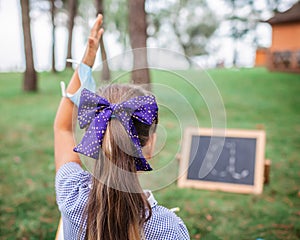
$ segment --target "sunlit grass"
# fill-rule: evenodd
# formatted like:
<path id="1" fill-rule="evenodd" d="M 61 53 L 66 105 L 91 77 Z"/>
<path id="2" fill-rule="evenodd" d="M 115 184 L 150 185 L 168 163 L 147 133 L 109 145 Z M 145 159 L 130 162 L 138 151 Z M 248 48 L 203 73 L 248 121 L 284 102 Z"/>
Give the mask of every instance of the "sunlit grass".
<path id="1" fill-rule="evenodd" d="M 178 206 L 182 210 L 177 214 L 183 218 L 190 232 L 192 239 L 255 239 L 259 237 L 266 239 L 300 239 L 300 200 L 299 195 L 300 173 L 299 155 L 300 143 L 300 82 L 299 75 L 279 73 L 270 73 L 263 69 L 242 69 L 237 71 L 229 70 L 212 70 L 208 72 L 214 80 L 223 98 L 227 116 L 227 127 L 252 129 L 263 125 L 267 134 L 266 157 L 272 160 L 270 185 L 265 186 L 263 194 L 258 196 L 226 193 L 189 189 L 178 189 L 175 183 L 154 193 L 160 204 L 170 208 Z M 1 189 L 1 239 L 54 239 L 59 217 L 59 212 L 55 203 L 53 151 L 53 121 L 60 98 L 59 80 L 68 81 L 72 73 L 69 71 L 56 74 L 46 73 L 39 73 L 39 93 L 25 93 L 21 92 L 22 82 L 22 75 L 18 73 L 0 74 L 0 169 Z M 196 112 L 200 122 L 205 126 L 211 126 L 206 105 L 193 100 L 201 101 L 193 90 L 181 85 L 180 81 L 174 81 L 174 75 L 161 72 L 152 72 L 154 83 L 167 84 L 181 92 L 188 100 L 194 108 L 201 106 Z M 162 162 L 167 161 L 178 151 L 180 132 L 172 115 L 168 111 L 162 110 L 160 123 L 165 126 L 168 132 L 168 148 L 158 155 Z M 165 96 L 156 89 L 158 95 L 176 103 L 172 96 Z M 190 70 L 189 74 L 197 79 L 199 72 Z"/>

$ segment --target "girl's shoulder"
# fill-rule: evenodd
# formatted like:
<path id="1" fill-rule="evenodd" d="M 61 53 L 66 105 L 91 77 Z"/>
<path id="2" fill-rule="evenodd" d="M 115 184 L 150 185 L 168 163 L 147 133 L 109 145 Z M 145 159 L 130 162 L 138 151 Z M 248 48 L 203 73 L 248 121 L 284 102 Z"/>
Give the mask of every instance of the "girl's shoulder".
<path id="1" fill-rule="evenodd" d="M 91 183 L 91 174 L 88 172 L 83 170 L 79 164 L 72 162 L 70 162 L 65 164 L 57 171 L 55 181 L 56 194 L 56 198 L 59 208 L 61 209 L 63 205 L 70 206 L 75 203 L 84 205 L 90 191 Z"/>
<path id="2" fill-rule="evenodd" d="M 73 162 L 69 162 L 61 166 L 59 170 L 57 172 L 55 178 L 56 183 L 56 187 L 63 186 L 65 186 L 69 184 L 72 185 L 76 184 L 77 185 L 84 185 L 84 186 L 91 181 L 91 174 L 83 169 L 78 163 Z"/>
<path id="3" fill-rule="evenodd" d="M 155 200 L 149 200 L 149 196 L 148 199 L 152 209 L 152 215 L 150 219 L 146 222 L 144 227 L 145 235 L 146 239 L 179 239 L 181 240 L 190 239 L 188 231 L 184 223 L 181 218 L 177 216 L 174 212 L 167 208 L 158 204 L 151 192 L 150 199 L 151 197 Z"/>
<path id="4" fill-rule="evenodd" d="M 153 222 L 157 222 L 157 224 L 159 224 L 163 226 L 175 227 L 179 224 L 184 224 L 181 218 L 177 216 L 174 212 L 169 209 L 165 207 L 160 205 L 156 205 L 156 206 L 152 208 L 152 216 L 151 218 Z"/>

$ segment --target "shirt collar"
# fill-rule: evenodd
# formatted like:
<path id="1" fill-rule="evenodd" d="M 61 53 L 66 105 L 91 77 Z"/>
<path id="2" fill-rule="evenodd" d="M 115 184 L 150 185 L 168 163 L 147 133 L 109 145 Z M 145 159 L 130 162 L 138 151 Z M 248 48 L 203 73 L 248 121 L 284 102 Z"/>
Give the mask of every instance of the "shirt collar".
<path id="1" fill-rule="evenodd" d="M 150 190 L 144 190 L 144 194 L 147 196 L 147 200 L 151 207 L 151 208 L 155 207 L 158 203 L 154 197 L 154 196 Z"/>

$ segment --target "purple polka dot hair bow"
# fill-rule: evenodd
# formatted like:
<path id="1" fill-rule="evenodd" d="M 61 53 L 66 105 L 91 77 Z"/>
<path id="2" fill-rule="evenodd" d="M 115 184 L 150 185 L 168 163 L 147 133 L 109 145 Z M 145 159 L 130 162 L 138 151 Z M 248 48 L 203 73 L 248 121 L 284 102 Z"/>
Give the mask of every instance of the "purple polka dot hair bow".
<path id="1" fill-rule="evenodd" d="M 141 96 L 135 97 L 119 104 L 112 104 L 108 102 L 108 100 L 84 88 L 81 93 L 80 101 L 78 109 L 78 117 L 79 125 L 81 129 L 89 126 L 79 145 L 74 148 L 74 151 L 95 159 L 98 159 L 104 135 L 111 117 L 118 119 L 122 124 L 133 142 L 136 151 L 134 155 L 136 167 L 136 171 L 150 171 L 152 169 L 147 161 L 143 156 L 140 142 L 138 138 L 136 130 L 133 123 L 133 118 L 145 124 L 150 125 L 157 119 L 158 107 L 154 96 Z"/>

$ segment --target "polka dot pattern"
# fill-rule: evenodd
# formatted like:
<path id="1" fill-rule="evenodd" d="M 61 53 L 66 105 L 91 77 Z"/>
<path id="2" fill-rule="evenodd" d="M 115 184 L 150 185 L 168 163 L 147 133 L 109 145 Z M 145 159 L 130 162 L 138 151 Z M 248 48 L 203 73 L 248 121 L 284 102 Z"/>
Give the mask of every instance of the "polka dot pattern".
<path id="1" fill-rule="evenodd" d="M 78 117 L 79 125 L 81 129 L 85 128 L 89 126 L 79 145 L 74 148 L 74 151 L 95 159 L 97 160 L 99 155 L 100 149 L 102 145 L 104 135 L 106 131 L 108 123 L 111 118 L 116 118 L 121 122 L 132 141 L 136 151 L 134 154 L 135 162 L 137 171 L 148 171 L 153 170 L 143 155 L 141 147 L 136 130 L 133 123 L 133 118 L 145 124 L 150 125 L 154 122 L 157 117 L 158 111 L 158 107 L 154 96 L 139 96 L 128 100 L 119 104 L 112 104 L 106 99 L 84 88 L 81 93 L 80 101 L 78 111 Z"/>

